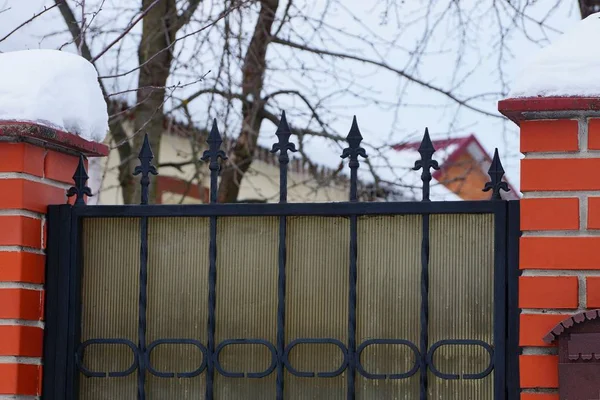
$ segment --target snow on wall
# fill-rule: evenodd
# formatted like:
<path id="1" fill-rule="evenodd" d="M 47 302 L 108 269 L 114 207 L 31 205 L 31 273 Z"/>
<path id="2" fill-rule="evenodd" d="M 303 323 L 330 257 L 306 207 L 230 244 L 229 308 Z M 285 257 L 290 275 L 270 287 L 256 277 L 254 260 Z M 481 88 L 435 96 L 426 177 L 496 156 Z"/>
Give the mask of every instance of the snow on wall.
<path id="1" fill-rule="evenodd" d="M 600 33 L 600 12 L 587 17 L 557 39 L 549 46 L 539 51 L 525 67 L 515 81 L 510 97 L 567 96 L 593 97 L 600 96 L 600 54 L 597 43 Z"/>
<path id="2" fill-rule="evenodd" d="M 54 50 L 25 50 L 0 54 L 0 120 L 8 120 L 29 121 L 78 135 L 87 140 L 99 142 L 103 141 L 108 131 L 108 121 L 107 106 L 98 82 L 98 75 L 93 65 L 83 58 L 75 54 Z"/>

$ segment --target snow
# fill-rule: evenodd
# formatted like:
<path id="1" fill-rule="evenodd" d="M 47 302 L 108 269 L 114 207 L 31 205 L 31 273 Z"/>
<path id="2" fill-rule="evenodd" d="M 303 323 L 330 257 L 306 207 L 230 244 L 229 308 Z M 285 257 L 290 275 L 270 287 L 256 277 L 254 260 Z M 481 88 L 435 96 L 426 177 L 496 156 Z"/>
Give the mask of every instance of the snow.
<path id="1" fill-rule="evenodd" d="M 596 13 L 577 23 L 574 28 L 560 36 L 555 42 L 540 51 L 525 67 L 517 78 L 511 93 L 510 97 L 565 96 L 600 96 L 600 54 L 597 50 L 597 41 L 600 36 L 600 13 Z"/>
<path id="2" fill-rule="evenodd" d="M 0 54 L 0 120 L 28 121 L 78 135 L 87 140 L 102 142 L 108 131 L 108 120 L 107 107 L 98 80 L 98 75 L 93 65 L 83 58 L 75 54 L 53 50 L 25 50 Z"/>

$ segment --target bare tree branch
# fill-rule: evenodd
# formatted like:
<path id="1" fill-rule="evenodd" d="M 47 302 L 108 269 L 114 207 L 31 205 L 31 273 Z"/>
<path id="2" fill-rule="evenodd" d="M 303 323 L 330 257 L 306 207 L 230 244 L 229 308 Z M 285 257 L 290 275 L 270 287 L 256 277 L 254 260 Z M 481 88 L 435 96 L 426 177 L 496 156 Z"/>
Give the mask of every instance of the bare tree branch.
<path id="1" fill-rule="evenodd" d="M 22 23 L 7 34 L 4 37 L 0 38 L 0 42 L 1 42 L 5 40 L 13 34 L 24 26 L 31 22 L 48 11 L 49 11 L 65 1 L 66 0 L 56 0 L 56 4 L 53 5 L 49 7 L 44 7 L 44 10 L 36 14 L 35 14 L 30 18 Z M 2 12 L 6 11 L 7 10 L 2 10 Z"/>

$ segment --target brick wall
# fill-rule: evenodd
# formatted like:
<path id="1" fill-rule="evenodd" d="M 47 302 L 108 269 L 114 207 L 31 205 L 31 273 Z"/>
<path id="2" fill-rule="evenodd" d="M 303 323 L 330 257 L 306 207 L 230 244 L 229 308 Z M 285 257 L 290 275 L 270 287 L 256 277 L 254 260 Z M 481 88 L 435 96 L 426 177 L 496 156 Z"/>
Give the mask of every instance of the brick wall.
<path id="1" fill-rule="evenodd" d="M 523 196 L 521 203 L 521 221 L 520 262 L 521 276 L 519 282 L 520 331 L 519 340 L 522 351 L 520 358 L 520 383 L 522 390 L 521 400 L 558 400 L 558 359 L 556 346 L 544 343 L 542 339 L 558 322 L 575 313 L 600 306 L 600 206 L 600 119 L 600 113 L 593 111 L 599 103 L 597 99 L 538 99 L 511 99 L 500 102 L 499 110 L 520 125 L 520 148 L 525 157 L 521 162 L 521 189 Z"/>
<path id="2" fill-rule="evenodd" d="M 40 135 L 36 138 L 35 129 L 28 129 L 27 134 L 19 135 L 25 125 L 16 130 L 0 124 L 0 205 L 0 399 L 35 398 L 41 394 L 44 310 L 45 251 L 46 241 L 45 213 L 49 204 L 63 204 L 67 201 L 66 191 L 72 184 L 72 176 L 77 165 L 79 152 L 96 155 L 84 141 L 72 141 L 69 134 L 55 132 L 51 141 Z M 69 140 L 61 145 L 61 136 Z"/>

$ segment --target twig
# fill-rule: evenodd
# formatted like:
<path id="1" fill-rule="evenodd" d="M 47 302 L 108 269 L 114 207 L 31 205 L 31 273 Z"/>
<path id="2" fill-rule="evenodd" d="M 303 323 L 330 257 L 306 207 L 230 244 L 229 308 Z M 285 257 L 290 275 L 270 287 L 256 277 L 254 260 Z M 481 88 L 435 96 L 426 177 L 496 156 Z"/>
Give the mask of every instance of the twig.
<path id="1" fill-rule="evenodd" d="M 38 17 L 57 6 L 61 3 L 65 1 L 66 0 L 56 0 L 55 4 L 49 7 L 44 7 L 44 10 L 38 13 L 39 14 L 34 14 L 31 18 L 27 20 L 18 26 L 6 35 L 0 39 L 0 43 L 1 42 L 5 40 L 18 30 Z"/>
<path id="2" fill-rule="evenodd" d="M 162 49 L 157 52 L 149 58 L 143 63 L 137 67 L 123 73 L 105 76 L 100 76 L 99 79 L 117 78 L 120 77 L 125 76 L 142 68 L 149 63 L 156 57 L 163 52 L 168 50 L 174 46 L 177 42 L 187 38 L 203 31 L 213 26 L 228 15 L 234 10 L 240 7 L 240 6 L 246 2 L 241 2 L 238 6 L 224 11 L 213 21 L 209 24 L 199 29 L 188 34 L 182 36 L 172 41 L 169 45 Z"/>
<path id="3" fill-rule="evenodd" d="M 97 60 L 124 37 L 136 24 L 144 18 L 147 14 L 160 0 L 156 0 L 148 6 L 148 8 L 141 13 L 136 20 L 135 20 L 115 39 L 103 50 L 90 61 L 93 63 Z"/>

